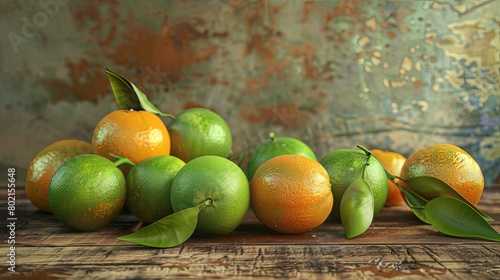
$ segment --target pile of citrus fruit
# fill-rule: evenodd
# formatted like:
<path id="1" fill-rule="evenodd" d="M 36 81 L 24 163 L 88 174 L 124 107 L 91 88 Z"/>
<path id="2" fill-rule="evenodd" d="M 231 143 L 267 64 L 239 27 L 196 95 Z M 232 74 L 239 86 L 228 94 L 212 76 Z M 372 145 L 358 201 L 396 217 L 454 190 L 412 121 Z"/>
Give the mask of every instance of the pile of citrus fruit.
<path id="1" fill-rule="evenodd" d="M 223 118 L 213 111 L 203 108 L 186 109 L 175 117 L 159 111 L 134 84 L 108 69 L 107 74 L 119 108 L 103 117 L 95 127 L 91 141 L 63 140 L 50 145 L 35 156 L 29 166 L 25 187 L 29 200 L 41 210 L 52 214 L 62 223 L 73 230 L 84 231 L 97 230 L 109 224 L 126 208 L 147 226 L 119 239 L 155 247 L 169 247 L 182 243 L 192 234 L 204 236 L 225 235 L 236 229 L 244 219 L 250 208 L 263 225 L 274 231 L 287 234 L 296 234 L 310 231 L 326 222 L 342 222 L 347 237 L 351 238 L 361 234 L 369 227 L 373 219 L 383 208 L 406 203 L 419 218 L 440 228 L 432 210 L 424 211 L 425 205 L 436 197 L 448 196 L 461 201 L 465 210 L 475 207 L 483 193 L 484 181 L 480 167 L 473 158 L 459 147 L 449 144 L 437 144 L 423 148 L 407 158 L 395 152 L 364 148 L 336 149 L 318 160 L 310 147 L 298 139 L 287 137 L 277 137 L 271 132 L 269 139 L 253 148 L 245 164 L 241 166 L 228 158 L 233 155 L 231 131 Z M 166 126 L 162 116 L 170 123 Z"/>

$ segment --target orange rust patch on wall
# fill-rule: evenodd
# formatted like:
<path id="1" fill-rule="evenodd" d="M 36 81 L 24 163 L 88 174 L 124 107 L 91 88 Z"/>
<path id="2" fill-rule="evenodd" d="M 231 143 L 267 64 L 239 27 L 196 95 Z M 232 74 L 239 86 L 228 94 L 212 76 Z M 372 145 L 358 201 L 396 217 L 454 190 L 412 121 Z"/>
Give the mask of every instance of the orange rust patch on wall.
<path id="1" fill-rule="evenodd" d="M 267 87 L 269 87 L 271 84 L 265 79 L 259 79 L 249 78 L 247 79 L 246 80 L 246 91 L 244 92 L 254 95 L 258 95 L 260 91 L 260 89 Z"/>
<path id="2" fill-rule="evenodd" d="M 418 88 L 420 88 L 423 84 L 422 80 L 417 80 L 413 82 L 413 87 L 417 89 Z"/>
<path id="3" fill-rule="evenodd" d="M 280 40 L 278 37 L 271 35 L 254 35 L 248 43 L 246 47 L 245 54 L 246 55 L 253 51 L 258 54 L 263 58 L 264 70 L 262 73 L 262 78 L 266 79 L 272 75 L 276 75 L 279 77 L 284 77 L 285 75 L 283 70 L 291 63 L 285 60 L 279 61 L 277 58 L 277 54 L 276 50 L 280 44 Z"/>
<path id="4" fill-rule="evenodd" d="M 168 16 L 165 12 L 162 21 L 159 25 L 158 32 L 152 31 L 150 27 L 138 23 L 132 11 L 129 11 L 128 17 L 120 20 L 117 8 L 118 2 L 109 0 L 106 4 L 110 15 L 102 15 L 101 8 L 102 3 L 96 4 L 89 3 L 81 6 L 74 10 L 75 19 L 81 25 L 92 24 L 90 41 L 101 49 L 96 54 L 104 55 L 106 59 L 92 54 L 78 62 L 68 62 L 67 67 L 70 74 L 70 81 L 55 79 L 42 80 L 42 83 L 56 89 L 55 101 L 64 99 L 72 94 L 65 94 L 66 90 L 70 92 L 79 100 L 87 100 L 95 103 L 98 99 L 97 96 L 111 92 L 103 69 L 109 67 L 125 76 L 141 88 L 146 82 L 159 85 L 180 80 L 185 69 L 188 68 L 195 72 L 191 77 L 197 77 L 195 64 L 209 60 L 218 50 L 218 46 L 212 45 L 197 47 L 196 43 L 205 41 L 211 36 L 224 36 L 228 34 L 210 34 L 206 31 L 202 32 L 195 27 L 206 23 L 199 18 L 191 21 L 183 21 L 172 25 L 168 24 Z"/>
<path id="5" fill-rule="evenodd" d="M 302 22 L 305 22 L 311 13 L 318 13 L 324 16 L 322 29 L 324 30 L 328 29 L 329 23 L 338 17 L 345 16 L 349 16 L 352 21 L 352 25 L 355 26 L 360 20 L 362 9 L 363 1 L 359 0 L 341 0 L 332 7 L 326 8 L 318 6 L 318 3 L 315 1 L 309 1 L 304 4 L 302 12 Z"/>
<path id="6" fill-rule="evenodd" d="M 302 110 L 299 103 L 295 102 L 291 102 L 275 106 L 260 105 L 257 109 L 250 103 L 246 104 L 250 111 L 250 112 L 243 111 L 239 113 L 241 117 L 251 123 L 265 123 L 270 122 L 271 125 L 277 125 L 289 129 L 297 128 L 305 126 L 309 121 L 311 114 L 310 112 Z"/>
<path id="7" fill-rule="evenodd" d="M 304 44 L 289 46 L 288 48 L 290 55 L 294 57 L 294 58 L 298 58 L 303 57 L 303 69 L 305 73 L 305 77 L 309 79 L 320 80 L 326 80 L 328 81 L 333 79 L 330 77 L 323 77 L 323 74 L 328 71 L 331 62 L 328 62 L 324 65 L 323 65 L 321 70 L 319 70 L 314 66 L 316 49 L 312 44 L 308 43 L 302 43 Z"/>
<path id="8" fill-rule="evenodd" d="M 101 64 L 92 62 L 85 59 L 83 59 L 78 62 L 66 62 L 66 67 L 69 73 L 70 82 L 57 79 L 40 79 L 41 83 L 52 88 L 54 92 L 53 99 L 54 101 L 58 101 L 73 97 L 79 100 L 87 100 L 96 103 L 101 96 L 111 92 L 111 90 L 104 69 Z"/>

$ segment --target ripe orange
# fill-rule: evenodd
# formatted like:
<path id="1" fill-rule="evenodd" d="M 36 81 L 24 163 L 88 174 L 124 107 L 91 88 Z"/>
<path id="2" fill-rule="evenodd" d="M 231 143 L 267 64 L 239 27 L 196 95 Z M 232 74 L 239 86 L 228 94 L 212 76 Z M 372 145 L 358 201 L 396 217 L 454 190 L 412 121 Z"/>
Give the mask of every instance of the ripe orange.
<path id="1" fill-rule="evenodd" d="M 136 111 L 132 110 L 118 110 L 114 111 L 102 118 L 95 128 L 92 139 L 92 144 L 94 153 L 105 157 L 109 159 L 114 160 L 108 153 L 112 153 L 127 158 L 133 162 L 137 163 L 149 157 L 160 155 L 170 155 L 170 137 L 165 125 L 157 115 L 146 111 Z M 124 165 L 120 168 L 126 173 L 130 170 L 130 166 Z"/>
<path id="2" fill-rule="evenodd" d="M 449 185 L 472 204 L 477 205 L 483 192 L 484 186 L 484 178 L 480 167 L 473 157 L 457 146 L 450 144 L 435 144 L 421 149 L 417 151 L 409 157 L 407 159 L 401 171 L 401 177 L 406 179 L 421 176 L 429 176 L 437 178 L 443 181 Z"/>
<path id="3" fill-rule="evenodd" d="M 256 171 L 251 181 L 251 206 L 257 218 L 266 226 L 271 229 L 282 233 L 293 234 L 306 232 L 319 226 L 327 219 L 332 209 L 334 200 L 330 186 L 330 182 L 327 171 L 316 161 L 301 155 L 293 154 L 288 154 L 275 157 L 263 163 Z"/>
<path id="4" fill-rule="evenodd" d="M 224 119 L 214 112 L 208 109 L 202 108 L 190 108 L 179 114 L 168 126 L 172 147 L 171 154 L 186 162 L 198 157 L 206 155 L 213 155 L 223 157 L 229 156 L 232 151 L 232 138 L 230 130 Z"/>
<path id="5" fill-rule="evenodd" d="M 61 223 L 72 229 L 80 231 L 90 231 L 98 229 L 110 223 L 121 211 L 125 202 L 126 196 L 126 185 L 125 178 L 122 172 L 117 168 L 113 162 L 106 158 L 95 154 L 85 154 L 76 156 L 62 164 L 59 169 L 55 172 L 51 180 L 48 196 L 49 202 L 54 215 Z"/>
<path id="6" fill-rule="evenodd" d="M 253 175 L 259 166 L 266 161 L 272 158 L 280 155 L 289 154 L 299 154 L 309 158 L 315 160 L 317 159 L 313 151 L 308 145 L 301 141 L 297 139 L 289 137 L 275 137 L 273 132 L 270 135 L 270 140 L 259 144 L 251 153 L 247 165 L 247 176 L 250 181 Z"/>
<path id="7" fill-rule="evenodd" d="M 374 214 L 379 213 L 384 206 L 387 198 L 388 190 L 388 178 L 382 165 L 372 156 L 369 157 L 366 152 L 361 150 L 349 149 L 336 149 L 322 158 L 320 162 L 326 169 L 330 177 L 331 187 L 334 198 L 338 203 L 335 203 L 332 212 L 332 216 L 335 221 L 341 221 L 340 209 L 341 201 L 345 191 L 352 182 L 362 177 L 368 183 L 372 190 L 374 202 Z"/>
<path id="8" fill-rule="evenodd" d="M 404 156 L 398 153 L 390 151 L 385 151 L 378 149 L 374 149 L 370 151 L 379 161 L 386 170 L 393 175 L 400 176 L 401 170 L 406 160 Z M 392 181 L 388 180 L 388 188 L 389 186 L 388 194 L 385 206 L 395 206 L 404 203 L 404 198 L 399 188 Z M 394 180 L 398 182 L 398 179 Z"/>
<path id="9" fill-rule="evenodd" d="M 227 159 L 222 157 L 209 155 L 198 157 L 186 163 L 179 171 L 172 182 L 171 191 L 171 201 L 174 212 L 177 212 L 187 208 L 196 206 L 208 199 L 213 202 L 209 205 L 205 206 L 199 213 L 195 234 L 205 236 L 225 235 L 231 232 L 242 222 L 248 211 L 250 203 L 250 193 L 248 182 L 244 173 L 238 165 Z"/>
<path id="10" fill-rule="evenodd" d="M 28 167 L 25 184 L 25 191 L 30 201 L 37 207 L 43 211 L 48 213 L 52 213 L 48 200 L 48 191 L 51 178 L 57 169 L 66 161 L 78 155 L 92 153 L 92 148 L 91 144 L 85 141 L 75 140 L 69 139 L 71 140 L 62 140 L 54 143 L 48 146 L 38 153 L 32 160 Z"/>

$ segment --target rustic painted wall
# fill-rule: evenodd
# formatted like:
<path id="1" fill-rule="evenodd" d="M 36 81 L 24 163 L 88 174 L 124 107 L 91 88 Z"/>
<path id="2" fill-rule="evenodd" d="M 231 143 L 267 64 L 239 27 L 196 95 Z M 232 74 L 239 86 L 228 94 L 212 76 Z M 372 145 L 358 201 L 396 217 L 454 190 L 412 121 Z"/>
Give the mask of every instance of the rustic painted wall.
<path id="1" fill-rule="evenodd" d="M 234 136 L 234 152 L 238 153 L 263 141 L 270 132 L 297 137 L 310 144 L 320 158 L 335 148 L 353 147 L 357 144 L 397 151 L 407 156 L 421 147 L 445 141 L 460 146 L 473 155 L 483 168 L 489 187 L 500 182 L 500 95 L 499 91 L 500 45 L 500 1 L 472 0 L 427 1 L 359 0 L 304 1 L 294 0 L 230 0 L 142 1 L 0 0 L 0 103 L 0 124 L 2 128 L 0 162 L 3 168 L 17 167 L 20 181 L 32 157 L 44 147 L 60 139 L 73 138 L 90 140 L 93 128 L 104 115 L 116 108 L 104 70 L 107 66 L 139 85 L 162 111 L 175 114 L 194 105 L 212 108 L 228 121 Z"/>

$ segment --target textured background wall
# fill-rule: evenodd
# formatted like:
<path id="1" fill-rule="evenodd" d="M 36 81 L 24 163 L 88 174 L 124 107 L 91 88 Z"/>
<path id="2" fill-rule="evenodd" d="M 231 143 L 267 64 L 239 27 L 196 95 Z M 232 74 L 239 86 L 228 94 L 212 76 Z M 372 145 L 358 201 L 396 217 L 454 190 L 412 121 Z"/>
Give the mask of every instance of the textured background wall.
<path id="1" fill-rule="evenodd" d="M 422 146 L 443 142 L 453 143 L 471 153 L 481 165 L 490 186 L 500 183 L 500 96 L 499 92 L 500 44 L 500 1 L 442 1 L 342 0 L 320 1 L 276 0 L 140 1 L 0 0 L 0 122 L 2 129 L 0 140 L 0 162 L 3 168 L 17 167 L 20 180 L 31 158 L 44 147 L 60 139 L 71 138 L 90 140 L 93 128 L 104 115 L 116 108 L 104 70 L 107 66 L 139 85 L 162 111 L 174 114 L 195 105 L 213 109 L 226 119 L 233 132 L 235 153 L 258 144 L 272 131 L 278 134 L 297 137 L 308 143 L 320 157 L 334 149 L 361 145 L 397 151 L 407 156 Z"/>

